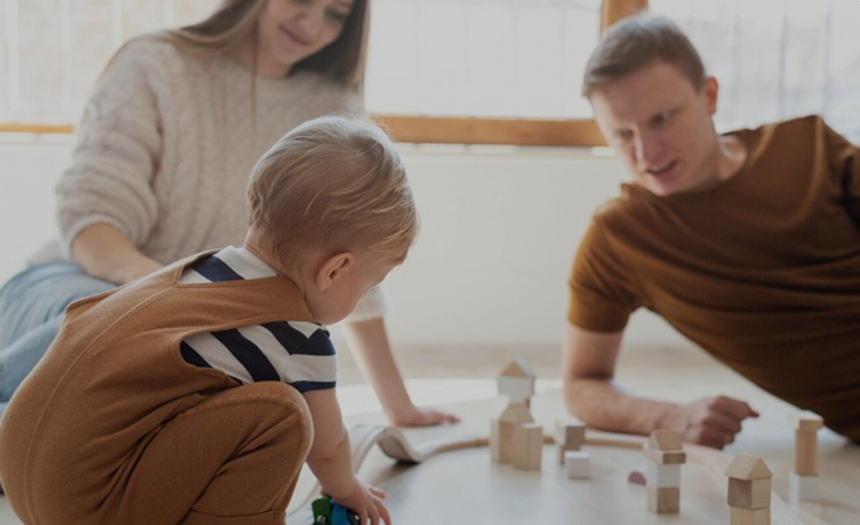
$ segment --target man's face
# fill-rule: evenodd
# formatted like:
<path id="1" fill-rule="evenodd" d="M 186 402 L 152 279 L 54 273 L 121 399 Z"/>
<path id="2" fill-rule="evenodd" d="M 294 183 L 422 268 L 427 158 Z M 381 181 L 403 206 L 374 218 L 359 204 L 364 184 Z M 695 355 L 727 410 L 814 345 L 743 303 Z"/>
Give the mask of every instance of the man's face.
<path id="1" fill-rule="evenodd" d="M 596 120 L 606 140 L 624 159 L 635 183 L 660 196 L 707 189 L 718 184 L 719 143 L 711 118 L 716 110 L 717 84 L 714 78 L 707 79 L 699 90 L 674 66 L 661 61 L 655 61 L 593 91 L 590 97 Z"/>

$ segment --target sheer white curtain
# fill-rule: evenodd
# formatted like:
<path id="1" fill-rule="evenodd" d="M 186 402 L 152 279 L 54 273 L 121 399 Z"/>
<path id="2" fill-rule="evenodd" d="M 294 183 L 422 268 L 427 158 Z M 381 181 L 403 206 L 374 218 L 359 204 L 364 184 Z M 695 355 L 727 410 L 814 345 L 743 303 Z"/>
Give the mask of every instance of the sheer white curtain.
<path id="1" fill-rule="evenodd" d="M 59 123 L 76 121 L 90 89 L 111 55 L 123 42 L 136 35 L 161 28 L 185 24 L 201 19 L 219 5 L 217 0 L 0 0 L 0 121 L 54 122 Z"/>
<path id="2" fill-rule="evenodd" d="M 814 113 L 823 115 L 832 126 L 856 142 L 860 141 L 860 3 L 856 0 L 690 0 L 650 0 L 651 11 L 672 17 L 688 33 L 702 54 L 709 72 L 720 80 L 721 90 L 718 123 L 720 129 L 755 126 L 766 122 Z"/>
<path id="3" fill-rule="evenodd" d="M 468 116 L 561 118 L 587 118 L 591 110 L 578 94 L 584 64 L 598 38 L 600 0 L 374 0 L 367 81 L 367 107 L 375 113 Z"/>
<path id="4" fill-rule="evenodd" d="M 496 117 L 589 118 L 591 109 L 579 95 L 581 72 L 598 36 L 600 0 L 374 0 L 367 84 L 367 107 L 375 113 Z M 822 113 L 835 128 L 860 142 L 860 1 L 844 0 L 651 0 L 651 10 L 675 18 L 698 46 L 710 71 L 721 81 L 721 103 L 717 122 L 722 130 L 810 113 Z M 125 40 L 143 32 L 197 21 L 213 10 L 220 0 L 0 0 L 0 121 L 74 122 L 91 86 L 111 54 Z"/>

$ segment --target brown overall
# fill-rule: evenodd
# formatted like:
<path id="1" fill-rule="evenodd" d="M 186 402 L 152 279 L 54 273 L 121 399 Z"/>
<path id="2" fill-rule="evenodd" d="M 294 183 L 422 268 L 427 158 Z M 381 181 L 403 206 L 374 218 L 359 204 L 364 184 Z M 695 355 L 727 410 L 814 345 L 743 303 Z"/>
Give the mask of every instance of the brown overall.
<path id="1" fill-rule="evenodd" d="M 277 382 L 261 382 L 243 386 L 219 371 L 191 366 L 182 359 L 178 344 L 192 334 L 285 320 L 312 320 L 299 289 L 284 277 L 202 284 L 178 285 L 183 268 L 197 257 L 181 262 L 127 286 L 74 303 L 68 308 L 63 328 L 50 350 L 12 399 L 0 429 L 0 478 L 13 509 L 26 525 L 231 525 L 284 524 L 286 508 L 312 441 L 312 422 L 304 399 L 292 386 Z"/>

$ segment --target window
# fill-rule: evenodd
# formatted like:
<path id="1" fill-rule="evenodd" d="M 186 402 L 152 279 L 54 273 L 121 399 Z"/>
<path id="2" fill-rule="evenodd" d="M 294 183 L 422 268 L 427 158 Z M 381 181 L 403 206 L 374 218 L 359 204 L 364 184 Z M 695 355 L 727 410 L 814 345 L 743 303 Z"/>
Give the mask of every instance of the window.
<path id="1" fill-rule="evenodd" d="M 598 38 L 600 18 L 600 2 L 581 0 L 374 0 L 367 84 L 367 108 L 374 113 L 474 117 L 518 117 L 560 119 L 590 118 L 588 103 L 578 95 L 583 68 Z"/>
<path id="2" fill-rule="evenodd" d="M 376 116 L 390 123 L 396 135 L 404 141 L 579 145 L 598 145 L 603 142 L 594 124 L 586 119 L 588 107 L 578 95 L 579 74 L 599 31 L 601 0 L 373 0 L 374 23 L 367 86 L 368 107 Z M 33 124 L 63 124 L 42 129 L 69 132 L 92 85 L 110 56 L 122 42 L 140 33 L 197 21 L 218 6 L 217 0 L 0 0 L 0 122 L 23 123 L 26 130 Z M 644 5 L 647 0 L 606 0 L 603 16 Z M 6 124 L 0 129 L 15 130 L 17 126 Z"/>
<path id="3" fill-rule="evenodd" d="M 111 55 L 125 40 L 142 33 L 198 20 L 218 4 L 216 0 L 0 0 L 0 122 L 69 123 L 77 120 L 90 89 Z"/>
<path id="4" fill-rule="evenodd" d="M 767 122 L 814 113 L 823 115 L 830 125 L 855 142 L 860 142 L 860 35 L 856 28 L 860 17 L 860 2 L 854 0 L 756 0 L 752 2 L 740 0 L 650 0 L 651 11 L 671 17 L 687 32 L 702 55 L 708 69 L 720 82 L 720 102 L 716 120 L 719 130 L 754 126 Z"/>

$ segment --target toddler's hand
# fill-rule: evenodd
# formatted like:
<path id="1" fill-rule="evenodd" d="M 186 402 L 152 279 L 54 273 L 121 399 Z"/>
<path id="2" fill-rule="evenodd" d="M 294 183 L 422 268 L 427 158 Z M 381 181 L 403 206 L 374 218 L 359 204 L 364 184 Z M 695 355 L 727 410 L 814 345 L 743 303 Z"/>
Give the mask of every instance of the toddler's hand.
<path id="1" fill-rule="evenodd" d="M 335 501 L 340 505 L 352 511 L 358 515 L 360 519 L 360 524 L 365 525 L 369 521 L 371 525 L 379 525 L 380 519 L 387 525 L 391 524 L 390 517 L 387 509 L 380 499 L 385 498 L 385 493 L 381 490 L 375 487 L 365 484 L 356 478 L 352 493 L 345 497 L 335 498 Z"/>

